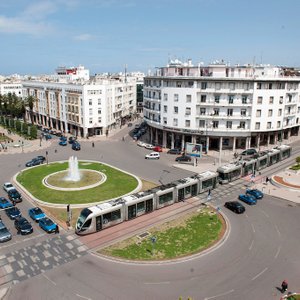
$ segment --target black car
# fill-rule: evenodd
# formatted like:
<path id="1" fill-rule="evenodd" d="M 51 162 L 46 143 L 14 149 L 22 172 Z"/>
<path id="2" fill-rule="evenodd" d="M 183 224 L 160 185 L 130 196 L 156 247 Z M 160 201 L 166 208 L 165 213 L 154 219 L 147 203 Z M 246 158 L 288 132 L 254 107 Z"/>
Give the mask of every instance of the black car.
<path id="1" fill-rule="evenodd" d="M 42 162 L 40 163 L 44 163 L 46 160 L 47 159 L 43 156 L 40 155 L 35 158 L 33 158 Z"/>
<path id="2" fill-rule="evenodd" d="M 20 218 L 16 218 L 14 223 L 15 227 L 18 231 L 19 232 L 23 235 L 29 234 L 33 232 L 33 228 L 29 221 L 26 218 L 22 217 L 18 217 Z"/>
<path id="3" fill-rule="evenodd" d="M 73 141 L 72 148 L 73 150 L 77 151 L 81 150 L 81 148 L 80 144 L 76 141 L 74 143 Z"/>
<path id="4" fill-rule="evenodd" d="M 11 207 L 5 210 L 5 212 L 10 219 L 13 220 L 19 217 L 21 217 L 21 213 L 19 209 L 15 206 L 14 206 L 12 207 Z"/>
<path id="5" fill-rule="evenodd" d="M 190 162 L 191 161 L 191 157 L 186 155 L 183 155 L 178 157 L 174 160 L 176 161 L 181 162 Z"/>
<path id="6" fill-rule="evenodd" d="M 70 136 L 68 140 L 69 144 L 73 144 L 76 140 L 76 137 L 71 136 L 71 138 Z"/>
<path id="7" fill-rule="evenodd" d="M 236 201 L 231 201 L 227 202 L 223 205 L 227 208 L 238 214 L 244 213 L 245 212 L 245 208 L 240 202 Z"/>
<path id="8" fill-rule="evenodd" d="M 9 199 L 13 202 L 20 202 L 22 201 L 22 197 L 20 193 L 15 189 L 12 189 L 8 191 L 8 195 Z"/>
<path id="9" fill-rule="evenodd" d="M 181 149 L 174 148 L 174 149 L 167 150 L 169 151 L 166 153 L 171 154 L 180 155 L 181 153 Z"/>
<path id="10" fill-rule="evenodd" d="M 30 167 L 42 164 L 42 161 L 38 159 L 35 158 L 25 164 L 26 167 Z"/>

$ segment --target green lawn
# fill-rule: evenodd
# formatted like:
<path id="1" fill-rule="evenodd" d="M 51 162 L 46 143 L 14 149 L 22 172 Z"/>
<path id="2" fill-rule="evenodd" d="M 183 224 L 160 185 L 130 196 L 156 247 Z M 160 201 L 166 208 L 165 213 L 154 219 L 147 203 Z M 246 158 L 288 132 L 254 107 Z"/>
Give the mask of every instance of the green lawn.
<path id="1" fill-rule="evenodd" d="M 204 209 L 200 212 L 194 213 L 185 217 L 181 217 L 177 220 L 171 221 L 149 230 L 149 234 L 146 238 L 142 239 L 134 237 L 102 250 L 99 250 L 99 252 L 107 255 L 120 257 L 125 259 L 142 260 L 171 259 L 196 253 L 210 246 L 219 238 L 222 231 L 222 222 L 219 215 L 209 209 Z M 151 237 L 156 237 L 156 241 L 154 244 L 151 240 Z"/>
<path id="2" fill-rule="evenodd" d="M 292 295 L 288 297 L 287 296 L 287 300 L 300 300 L 300 294 L 296 294 L 298 295 Z"/>
<path id="3" fill-rule="evenodd" d="M 119 197 L 132 191 L 137 187 L 138 183 L 136 179 L 132 176 L 113 168 L 100 163 L 79 162 L 79 168 L 96 170 L 106 174 L 107 179 L 104 183 L 97 187 L 81 191 L 69 191 L 71 192 L 57 191 L 46 187 L 41 183 L 44 177 L 52 173 L 67 169 L 68 163 L 55 163 L 47 165 L 42 165 L 31 169 L 23 170 L 17 177 L 17 181 L 21 184 L 35 197 L 43 201 L 53 203 L 61 203 L 70 204 L 87 203 L 98 202 L 114 198 Z"/>

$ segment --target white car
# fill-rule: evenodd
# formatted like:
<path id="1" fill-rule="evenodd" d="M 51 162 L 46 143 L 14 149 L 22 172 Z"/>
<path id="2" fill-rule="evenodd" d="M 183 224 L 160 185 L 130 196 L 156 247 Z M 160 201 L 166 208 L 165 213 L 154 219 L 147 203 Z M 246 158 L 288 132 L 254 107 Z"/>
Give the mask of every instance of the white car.
<path id="1" fill-rule="evenodd" d="M 144 147 L 145 147 L 146 143 L 145 143 L 141 141 L 140 140 L 137 144 L 137 146 Z"/>
<path id="2" fill-rule="evenodd" d="M 9 182 L 7 182 L 3 184 L 3 187 L 4 191 L 9 192 L 7 191 L 11 190 L 16 188 Z"/>
<path id="3" fill-rule="evenodd" d="M 150 144 L 146 144 L 143 146 L 147 149 L 151 150 L 156 146 L 154 146 Z"/>
<path id="4" fill-rule="evenodd" d="M 151 153 L 146 155 L 145 158 L 146 159 L 159 159 L 160 157 L 160 153 L 158 152 L 151 152 Z"/>

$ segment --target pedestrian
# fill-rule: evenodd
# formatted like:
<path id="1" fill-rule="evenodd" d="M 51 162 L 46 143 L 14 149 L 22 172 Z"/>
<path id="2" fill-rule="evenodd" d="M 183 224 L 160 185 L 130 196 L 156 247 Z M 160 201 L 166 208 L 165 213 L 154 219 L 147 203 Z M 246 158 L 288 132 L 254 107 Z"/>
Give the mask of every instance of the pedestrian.
<path id="1" fill-rule="evenodd" d="M 284 280 L 281 285 L 281 290 L 283 294 L 285 291 L 287 291 L 288 287 L 288 285 L 287 280 Z"/>
<path id="2" fill-rule="evenodd" d="M 123 135 L 122 139 L 123 143 L 125 141 L 125 137 Z"/>
<path id="3" fill-rule="evenodd" d="M 269 181 L 269 178 L 267 176 L 266 178 L 266 183 L 270 182 Z"/>
<path id="4" fill-rule="evenodd" d="M 196 166 L 198 166 L 198 159 L 196 158 L 195 162 L 196 160 Z"/>
<path id="5" fill-rule="evenodd" d="M 209 189 L 208 191 L 208 195 L 210 198 L 211 194 L 211 189 Z"/>
<path id="6" fill-rule="evenodd" d="M 93 149 L 95 145 L 93 141 L 92 144 Z"/>
<path id="7" fill-rule="evenodd" d="M 55 153 L 57 153 L 57 149 L 55 149 Z"/>
<path id="8" fill-rule="evenodd" d="M 55 232 L 55 234 L 59 234 L 59 227 L 60 226 L 56 225 Z"/>

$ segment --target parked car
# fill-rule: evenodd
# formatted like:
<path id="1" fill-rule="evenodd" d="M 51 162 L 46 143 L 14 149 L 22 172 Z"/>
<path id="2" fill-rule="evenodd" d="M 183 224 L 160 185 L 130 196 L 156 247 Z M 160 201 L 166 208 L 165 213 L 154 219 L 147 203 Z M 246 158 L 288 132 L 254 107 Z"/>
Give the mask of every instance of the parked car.
<path id="1" fill-rule="evenodd" d="M 154 146 L 150 144 L 145 144 L 144 148 L 145 146 L 145 148 L 150 150 L 154 149 L 155 146 Z"/>
<path id="2" fill-rule="evenodd" d="M 249 149 L 247 149 L 240 154 L 241 157 L 244 158 L 257 158 L 259 155 L 257 151 L 255 150 L 257 149 L 251 148 Z"/>
<path id="3" fill-rule="evenodd" d="M 15 227 L 18 231 L 19 232 L 23 235 L 29 234 L 33 232 L 33 228 L 31 224 L 26 218 L 22 217 L 19 217 L 15 219 L 14 223 Z"/>
<path id="4" fill-rule="evenodd" d="M 46 160 L 47 159 L 43 156 L 40 155 L 34 158 L 35 159 L 41 161 L 41 163 L 44 163 Z"/>
<path id="5" fill-rule="evenodd" d="M 22 197 L 20 193 L 15 189 L 12 189 L 8 191 L 8 196 L 10 201 L 15 202 L 20 202 L 22 201 Z"/>
<path id="6" fill-rule="evenodd" d="M 145 147 L 146 143 L 145 143 L 141 141 L 139 141 L 138 143 L 137 141 L 137 146 L 144 147 Z"/>
<path id="7" fill-rule="evenodd" d="M 145 155 L 145 159 L 159 159 L 160 158 L 160 154 L 157 152 L 152 152 L 149 154 Z"/>
<path id="8" fill-rule="evenodd" d="M 244 194 L 240 194 L 239 196 L 239 200 L 240 200 L 250 205 L 253 205 L 257 203 L 257 200 L 252 196 Z"/>
<path id="9" fill-rule="evenodd" d="M 60 146 L 67 146 L 68 142 L 67 144 L 67 140 L 61 140 L 59 143 Z"/>
<path id="10" fill-rule="evenodd" d="M 3 197 L 0 197 L 0 209 L 5 209 L 13 206 L 13 205 L 10 201 Z"/>
<path id="11" fill-rule="evenodd" d="M 4 242 L 8 241 L 12 239 L 12 235 L 11 234 L 2 221 L 0 221 L 0 242 Z"/>
<path id="12" fill-rule="evenodd" d="M 225 202 L 224 206 L 234 212 L 238 214 L 244 213 L 245 212 L 245 208 L 240 202 L 236 201 L 228 201 L 230 202 Z"/>
<path id="13" fill-rule="evenodd" d="M 81 150 L 81 146 L 80 146 L 79 142 L 75 141 L 74 143 L 73 141 L 72 148 L 73 150 L 77 151 Z"/>
<path id="14" fill-rule="evenodd" d="M 52 138 L 51 134 L 44 134 L 44 136 L 46 140 L 51 139 L 52 139 Z"/>
<path id="15" fill-rule="evenodd" d="M 3 187 L 4 191 L 8 192 L 9 190 L 14 189 L 16 188 L 9 182 L 7 182 L 3 184 Z"/>
<path id="16" fill-rule="evenodd" d="M 68 140 L 70 144 L 72 144 L 77 140 L 76 137 L 71 136 L 71 138 L 70 136 Z"/>
<path id="17" fill-rule="evenodd" d="M 26 163 L 25 165 L 26 167 L 30 167 L 42 164 L 42 161 L 38 159 L 34 158 L 33 159 Z"/>
<path id="18" fill-rule="evenodd" d="M 62 137 L 62 132 L 58 132 L 60 131 L 56 132 L 56 136 L 58 137 Z"/>
<path id="19" fill-rule="evenodd" d="M 132 127 L 132 123 L 128 123 L 127 125 L 128 127 Z"/>
<path id="20" fill-rule="evenodd" d="M 174 154 L 179 155 L 181 154 L 181 149 L 174 148 L 167 151 L 169 152 L 166 153 L 170 154 Z"/>
<path id="21" fill-rule="evenodd" d="M 56 226 L 57 226 L 50 218 L 46 217 L 43 218 L 39 220 L 39 225 L 42 229 L 48 233 L 51 233 L 55 231 L 56 230 Z"/>
<path id="22" fill-rule="evenodd" d="M 21 216 L 21 213 L 19 209 L 15 206 L 11 207 L 5 210 L 5 212 L 10 219 L 13 220 Z"/>
<path id="23" fill-rule="evenodd" d="M 34 207 L 28 210 L 29 215 L 34 221 L 38 221 L 43 218 L 46 217 L 45 213 L 38 207 Z"/>
<path id="24" fill-rule="evenodd" d="M 176 157 L 175 161 L 182 162 L 190 162 L 191 161 L 191 157 L 186 155 L 181 155 L 183 156 Z"/>
<path id="25" fill-rule="evenodd" d="M 262 199 L 263 197 L 263 193 L 257 189 L 247 189 L 246 192 L 246 194 L 248 194 L 252 196 L 257 199 Z"/>
<path id="26" fill-rule="evenodd" d="M 61 141 L 67 141 L 67 137 L 63 136 L 62 136 L 58 139 Z"/>
<path id="27" fill-rule="evenodd" d="M 158 152 L 162 152 L 163 151 L 162 147 L 158 146 L 155 146 L 153 149 L 153 151 Z"/>

